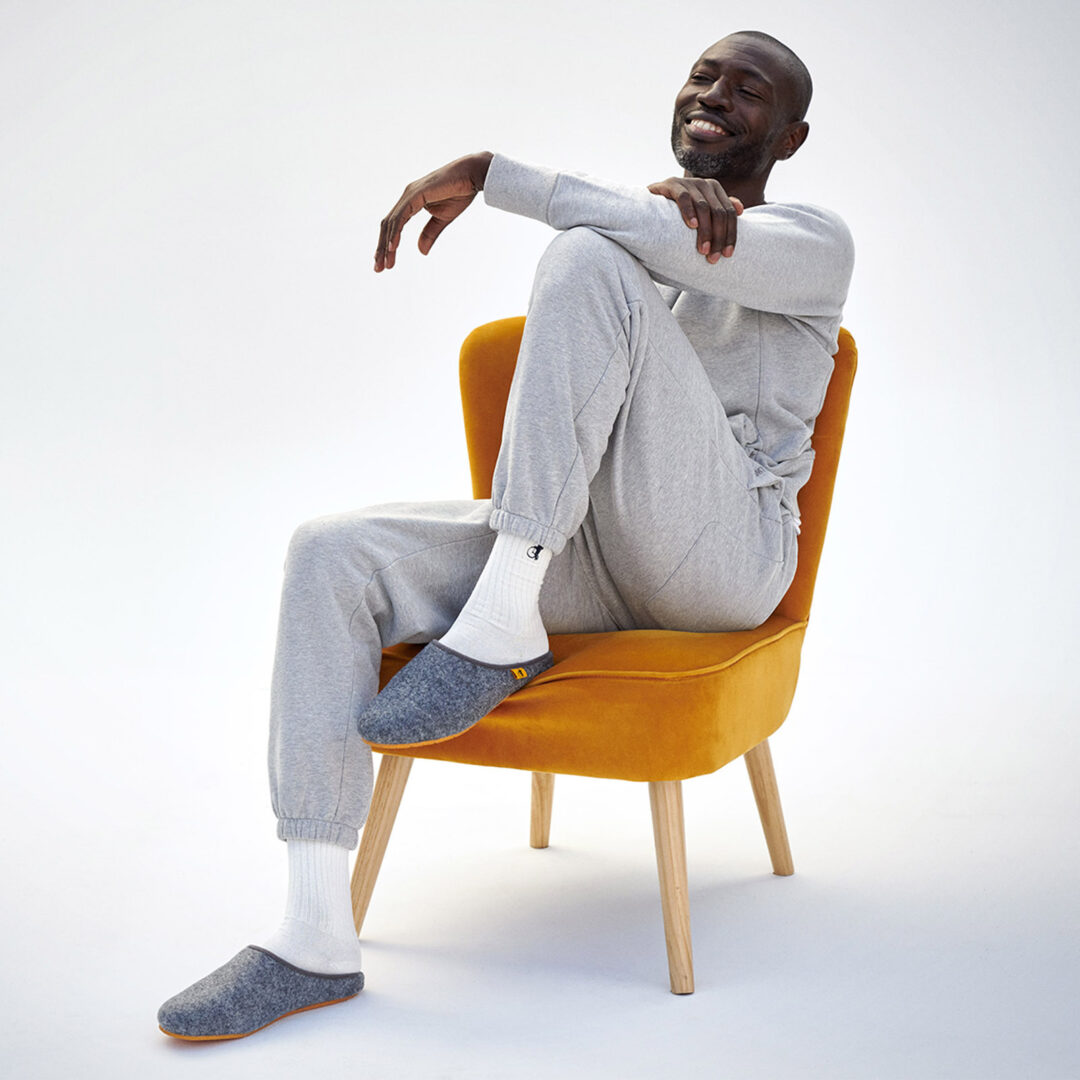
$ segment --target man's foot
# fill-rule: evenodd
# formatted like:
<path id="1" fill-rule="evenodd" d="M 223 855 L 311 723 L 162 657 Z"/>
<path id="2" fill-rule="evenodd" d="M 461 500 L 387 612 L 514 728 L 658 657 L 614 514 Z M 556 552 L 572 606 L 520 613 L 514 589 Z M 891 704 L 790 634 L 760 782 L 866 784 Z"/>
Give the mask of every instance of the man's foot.
<path id="1" fill-rule="evenodd" d="M 248 946 L 227 963 L 163 1004 L 158 1012 L 158 1023 L 164 1033 L 180 1039 L 199 1041 L 233 1039 L 250 1035 L 287 1015 L 343 1001 L 358 994 L 364 986 L 363 972 L 329 975 L 308 972 L 296 967 L 258 946 Z"/>
<path id="2" fill-rule="evenodd" d="M 358 729 L 363 738 L 374 746 L 403 747 L 436 743 L 455 737 L 470 728 L 508 696 L 524 687 L 537 675 L 551 667 L 555 661 L 550 650 L 528 662 L 503 665 L 484 663 L 459 654 L 434 640 L 396 674 L 368 706 L 358 719 Z"/>
<path id="3" fill-rule="evenodd" d="M 258 941 L 264 950 L 302 970 L 315 974 L 335 975 L 359 971 L 362 967 L 362 953 L 353 919 L 350 885 L 350 853 L 347 848 L 323 841 L 291 839 L 287 843 L 289 880 L 285 917 L 270 937 Z"/>
<path id="4" fill-rule="evenodd" d="M 331 934 L 304 920 L 287 915 L 272 935 L 261 941 L 259 947 L 298 968 L 315 974 L 336 975 L 359 971 L 362 966 L 362 950 L 352 922 L 351 911 L 348 929 L 343 934 Z"/>
<path id="5" fill-rule="evenodd" d="M 539 657 L 548 650 L 548 637 L 539 612 L 539 593 L 552 556 L 550 550 L 542 545 L 510 533 L 498 532 L 488 560 L 470 596 L 453 624 L 439 640 L 449 649 L 465 657 L 487 664 L 512 666 L 529 657 Z"/>

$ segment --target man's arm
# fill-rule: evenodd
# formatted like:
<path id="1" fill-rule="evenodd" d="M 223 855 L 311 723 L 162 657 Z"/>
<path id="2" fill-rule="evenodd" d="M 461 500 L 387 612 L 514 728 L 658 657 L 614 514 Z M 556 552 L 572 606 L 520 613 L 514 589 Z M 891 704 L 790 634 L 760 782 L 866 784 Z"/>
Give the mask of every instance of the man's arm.
<path id="1" fill-rule="evenodd" d="M 423 208 L 431 215 L 419 238 L 419 250 L 426 255 L 443 229 L 466 209 L 481 189 L 488 204 L 542 221 L 559 230 L 585 225 L 612 239 L 638 258 L 656 280 L 686 290 L 721 296 L 749 308 L 794 316 L 838 315 L 845 299 L 852 269 L 853 249 L 850 234 L 839 217 L 809 206 L 764 205 L 745 210 L 739 218 L 737 253 L 728 258 L 703 258 L 687 233 L 680 206 L 670 198 L 577 174 L 561 173 L 485 152 L 465 156 L 408 185 L 390 213 L 382 220 L 374 270 L 392 269 L 404 224 Z"/>
<path id="2" fill-rule="evenodd" d="M 466 209 L 485 184 L 487 173 L 494 155 L 489 151 L 462 157 L 408 185 L 392 210 L 381 222 L 374 269 L 377 273 L 394 266 L 402 230 L 410 218 L 425 208 L 431 217 L 419 236 L 418 247 L 422 254 L 428 254 L 443 229 Z M 738 199 L 729 200 L 720 185 L 710 182 L 672 178 L 650 186 L 650 190 L 677 201 L 687 225 L 698 230 L 698 250 L 711 261 L 733 254 L 735 239 L 735 217 L 743 210 Z"/>
<path id="3" fill-rule="evenodd" d="M 853 262 L 853 246 L 849 232 L 840 219 L 826 211 L 806 206 L 762 205 L 745 210 L 738 219 L 738 243 L 733 257 L 711 262 L 701 257 L 674 200 L 639 189 L 528 165 L 495 154 L 486 176 L 484 196 L 488 205 L 538 219 L 561 231 L 583 225 L 607 236 L 638 258 L 656 280 L 687 290 L 721 296 L 749 308 L 794 316 L 838 315 L 845 300 Z"/>

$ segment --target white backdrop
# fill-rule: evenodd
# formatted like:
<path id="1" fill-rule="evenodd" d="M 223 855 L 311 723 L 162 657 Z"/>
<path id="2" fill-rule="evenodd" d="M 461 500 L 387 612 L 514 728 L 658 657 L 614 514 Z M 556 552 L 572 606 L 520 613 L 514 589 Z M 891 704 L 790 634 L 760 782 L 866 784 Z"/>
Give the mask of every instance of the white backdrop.
<path id="1" fill-rule="evenodd" d="M 1063 0 L 874 4 L 766 0 L 735 15 L 708 4 L 496 1 L 0 2 L 0 467 L 4 479 L 1 799 L 7 886 L 0 895 L 3 1051 L 17 1076 L 295 1075 L 441 1076 L 1060 1077 L 1077 1075 L 1077 693 L 1069 675 L 1077 636 L 1071 443 L 1079 398 L 1072 322 L 1077 275 L 1075 9 Z M 774 174 L 769 197 L 823 203 L 844 215 L 857 238 L 857 267 L 846 318 L 862 354 L 796 705 L 773 744 L 799 874 L 773 879 L 740 768 L 686 784 L 698 994 L 669 996 L 644 794 L 637 785 L 560 780 L 552 850 L 526 848 L 527 777 L 433 765 L 416 768 L 366 929 L 369 988 L 356 1003 L 295 1018 L 237 1045 L 183 1047 L 156 1032 L 156 1005 L 275 924 L 284 898 L 284 848 L 273 838 L 264 767 L 266 710 L 281 564 L 291 529 L 308 517 L 388 500 L 469 496 L 455 372 L 459 340 L 477 323 L 522 312 L 547 228 L 476 205 L 422 259 L 411 228 L 394 272 L 371 273 L 378 223 L 409 179 L 477 148 L 643 184 L 678 172 L 667 145 L 672 103 L 693 58 L 720 35 L 751 26 L 776 34 L 802 55 L 816 78 L 809 142 Z"/>

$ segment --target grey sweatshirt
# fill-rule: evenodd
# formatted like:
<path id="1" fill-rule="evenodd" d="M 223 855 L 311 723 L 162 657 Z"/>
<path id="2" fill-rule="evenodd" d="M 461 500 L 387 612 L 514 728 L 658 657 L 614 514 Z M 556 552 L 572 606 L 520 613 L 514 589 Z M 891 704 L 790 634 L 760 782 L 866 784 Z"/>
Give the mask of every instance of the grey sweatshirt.
<path id="1" fill-rule="evenodd" d="M 640 189 L 582 175 L 529 165 L 495 154 L 488 172 L 483 195 L 488 205 L 543 221 L 559 231 L 582 225 L 612 239 L 638 259 L 649 272 L 701 360 L 738 441 L 762 469 L 753 486 L 767 486 L 782 478 L 782 503 L 799 523 L 797 493 L 810 475 L 813 458 L 810 440 L 832 371 L 842 311 L 853 267 L 853 241 L 843 221 L 834 213 L 808 204 L 768 204 L 747 209 L 739 218 L 735 255 L 710 264 L 696 249 L 696 232 L 686 226 L 674 201 Z"/>

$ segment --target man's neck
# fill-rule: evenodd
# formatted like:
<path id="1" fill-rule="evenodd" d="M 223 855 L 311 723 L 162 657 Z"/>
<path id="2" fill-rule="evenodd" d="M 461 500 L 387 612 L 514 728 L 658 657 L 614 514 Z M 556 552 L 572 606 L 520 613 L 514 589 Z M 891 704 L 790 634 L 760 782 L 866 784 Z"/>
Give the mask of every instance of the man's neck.
<path id="1" fill-rule="evenodd" d="M 765 204 L 765 179 L 730 178 L 720 177 L 713 177 L 724 189 L 729 198 L 734 197 L 739 199 L 743 206 L 747 208 Z M 684 177 L 690 177 L 695 175 L 684 169 Z"/>

